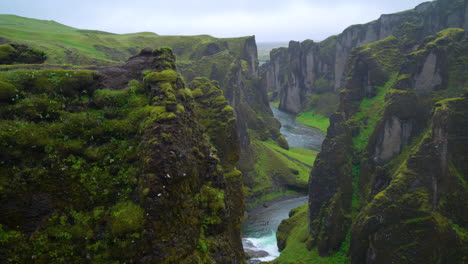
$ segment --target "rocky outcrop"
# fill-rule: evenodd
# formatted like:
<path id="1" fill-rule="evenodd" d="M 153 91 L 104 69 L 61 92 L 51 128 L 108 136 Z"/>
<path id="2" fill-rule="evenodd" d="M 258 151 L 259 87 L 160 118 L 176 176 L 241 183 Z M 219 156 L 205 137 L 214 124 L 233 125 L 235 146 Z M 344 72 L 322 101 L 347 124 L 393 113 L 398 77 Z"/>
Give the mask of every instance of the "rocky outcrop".
<path id="1" fill-rule="evenodd" d="M 199 81 L 187 88 L 181 76 L 176 72 L 175 57 L 169 48 L 152 50 L 146 49 L 126 64 L 97 71 L 48 69 L 2 71 L 0 84 L 7 83 L 15 89 L 14 100 L 0 101 L 1 152 L 0 175 L 0 237 L 0 262 L 10 263 L 95 262 L 181 263 L 245 263 L 240 236 L 240 224 L 243 214 L 242 177 L 235 165 L 238 159 L 239 151 L 233 111 L 217 85 L 207 80 Z M 127 87 L 121 87 L 124 78 L 112 81 L 114 75 L 119 72 L 124 76 L 140 76 L 134 80 L 127 79 Z"/>
<path id="2" fill-rule="evenodd" d="M 384 133 L 380 140 L 379 144 L 376 146 L 375 153 L 375 160 L 378 161 L 386 162 L 390 160 L 400 153 L 404 147 L 404 146 L 408 145 L 412 130 L 412 122 L 407 122 L 396 117 L 392 116 L 390 120 L 385 121 Z"/>
<path id="3" fill-rule="evenodd" d="M 11 64 L 15 63 L 26 64 L 38 64 L 42 63 L 47 59 L 47 55 L 43 52 L 29 47 L 25 45 L 15 44 L 4 44 L 0 46 L 0 64 Z"/>
<path id="4" fill-rule="evenodd" d="M 418 75 L 414 77 L 415 83 L 415 89 L 418 93 L 425 94 L 430 93 L 442 85 L 442 78 L 440 73 L 437 69 L 437 55 L 431 52 L 426 58 L 424 62 L 423 67 Z"/>
<path id="5" fill-rule="evenodd" d="M 271 51 L 270 62 L 263 66 L 265 72 L 264 76 L 268 90 L 278 94 L 280 102 L 280 109 L 294 113 L 300 112 L 307 104 L 307 96 L 325 91 L 334 92 L 339 92 L 344 86 L 346 64 L 353 49 L 362 45 L 381 40 L 393 35 L 401 39 L 416 39 L 431 35 L 445 28 L 454 27 L 462 28 L 466 26 L 466 17 L 463 1 L 459 0 L 441 0 L 434 2 L 429 2 L 421 4 L 414 9 L 394 14 L 382 15 L 378 20 L 362 25 L 354 25 L 344 30 L 341 34 L 329 38 L 319 43 L 308 40 L 301 43 L 291 42 L 288 49 L 283 48 Z M 434 64 L 432 56 L 427 63 L 429 68 L 425 69 L 425 76 L 433 70 L 429 66 Z M 407 42 L 408 48 L 413 47 L 415 43 Z M 438 79 L 437 74 L 432 78 Z"/>

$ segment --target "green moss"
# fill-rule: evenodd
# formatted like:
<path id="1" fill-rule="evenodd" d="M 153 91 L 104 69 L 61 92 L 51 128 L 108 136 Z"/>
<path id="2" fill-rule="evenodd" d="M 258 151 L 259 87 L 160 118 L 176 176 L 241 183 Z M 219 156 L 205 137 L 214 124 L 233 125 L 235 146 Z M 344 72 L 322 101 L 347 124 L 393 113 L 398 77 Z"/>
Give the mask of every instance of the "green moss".
<path id="1" fill-rule="evenodd" d="M 192 93 L 195 98 L 198 97 L 204 96 L 203 95 L 203 93 L 201 89 L 199 88 L 198 88 L 194 90 L 193 89 Z"/>
<path id="2" fill-rule="evenodd" d="M 229 172 L 224 173 L 224 175 L 227 179 L 232 178 L 236 178 L 240 176 L 241 176 L 242 172 L 236 169 L 233 170 Z"/>
<path id="3" fill-rule="evenodd" d="M 16 94 L 16 90 L 15 86 L 11 84 L 6 82 L 0 81 L 0 102 L 5 103 L 10 102 L 15 98 Z"/>
<path id="4" fill-rule="evenodd" d="M 135 232 L 142 230 L 145 220 L 144 216 L 145 210 L 138 205 L 130 201 L 125 201 L 118 203 L 110 209 L 110 215 L 109 224 L 112 234 L 116 236 L 122 235 L 126 233 Z"/>
<path id="5" fill-rule="evenodd" d="M 97 90 L 94 92 L 93 99 L 94 103 L 99 107 L 102 108 L 106 106 L 111 107 L 121 107 L 125 105 L 128 101 L 128 93 L 125 91 L 115 91 L 107 89 L 103 89 L 101 90 Z"/>
<path id="6" fill-rule="evenodd" d="M 353 191 L 351 207 L 352 206 L 353 213 L 357 213 L 357 211 L 360 207 L 360 202 L 358 192 L 358 187 L 360 176 L 360 166 L 358 165 L 352 165 L 352 169 L 353 177 L 352 185 Z"/>
<path id="7" fill-rule="evenodd" d="M 0 45 L 0 64 L 4 64 L 1 62 L 7 61 L 16 54 L 16 50 L 15 48 L 8 44 L 2 44 L 4 45 Z"/>
<path id="8" fill-rule="evenodd" d="M 173 70 L 163 70 L 165 71 L 157 72 L 152 72 L 146 75 L 145 78 L 145 82 L 151 83 L 162 82 L 173 82 L 180 76 Z"/>
<path id="9" fill-rule="evenodd" d="M 464 30 L 460 28 L 447 28 L 449 29 L 445 29 L 430 37 L 426 39 L 431 41 L 426 43 L 426 47 L 429 48 L 434 47 L 445 44 L 447 40 L 457 40 L 462 38 L 464 34 Z"/>
<path id="10" fill-rule="evenodd" d="M 380 66 L 382 66 L 387 73 L 391 73 L 397 71 L 403 60 L 403 57 L 400 52 L 399 47 L 400 44 L 398 39 L 394 36 L 391 35 L 385 39 L 361 46 L 362 52 L 368 52 L 372 55 L 369 55 L 378 62 Z"/>

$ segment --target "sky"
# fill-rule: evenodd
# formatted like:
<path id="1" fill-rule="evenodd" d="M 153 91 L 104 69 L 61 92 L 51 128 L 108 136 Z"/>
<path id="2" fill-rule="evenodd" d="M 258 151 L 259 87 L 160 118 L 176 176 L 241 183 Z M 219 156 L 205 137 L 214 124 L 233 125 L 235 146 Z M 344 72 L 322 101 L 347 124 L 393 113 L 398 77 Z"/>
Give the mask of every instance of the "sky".
<path id="1" fill-rule="evenodd" d="M 52 20 L 75 28 L 101 30 L 116 33 L 131 33 L 147 31 L 163 35 L 192 35 L 207 34 L 217 37 L 234 37 L 255 35 L 257 42 L 269 42 L 311 39 L 318 41 L 322 40 L 329 36 L 340 33 L 347 27 L 354 24 L 366 23 L 376 19 L 382 14 L 388 14 L 411 9 L 425 1 L 421 0 L 230 0 L 94 0 L 1 0 L 0 14 L 11 14 L 39 19 Z"/>

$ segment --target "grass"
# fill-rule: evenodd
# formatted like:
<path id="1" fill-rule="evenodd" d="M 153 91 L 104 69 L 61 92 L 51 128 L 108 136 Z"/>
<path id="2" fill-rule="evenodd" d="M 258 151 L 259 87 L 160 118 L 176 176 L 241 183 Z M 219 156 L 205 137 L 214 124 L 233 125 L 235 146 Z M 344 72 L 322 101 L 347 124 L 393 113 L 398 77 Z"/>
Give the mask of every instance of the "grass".
<path id="1" fill-rule="evenodd" d="M 395 80 L 397 75 L 395 73 L 386 84 L 382 87 L 378 87 L 378 91 L 377 95 L 371 98 L 364 98 L 361 102 L 359 108 L 360 111 L 353 116 L 351 120 L 357 123 L 361 129 L 359 135 L 353 138 L 353 142 L 356 149 L 360 150 L 364 150 L 368 143 L 369 138 L 372 134 L 375 128 L 378 121 L 381 117 L 385 108 L 385 96 L 387 92 L 393 84 Z"/>
<path id="2" fill-rule="evenodd" d="M 273 107 L 278 109 L 279 107 L 280 102 L 281 101 L 277 100 L 273 102 L 272 101 Z"/>
<path id="3" fill-rule="evenodd" d="M 278 146 L 276 142 L 272 141 L 264 141 L 254 140 L 253 145 L 256 155 L 256 162 L 254 166 L 256 174 L 252 179 L 252 184 L 245 186 L 246 196 L 251 198 L 250 201 L 263 201 L 283 195 L 285 191 L 292 190 L 299 190 L 306 191 L 308 188 L 308 183 L 310 171 L 316 156 L 318 152 L 306 149 L 292 148 L 289 150 L 285 150 Z M 282 188 L 275 187 L 281 182 Z"/>
<path id="4" fill-rule="evenodd" d="M 267 142 L 262 142 L 270 148 L 287 156 L 293 159 L 295 159 L 312 167 L 318 153 L 318 151 L 310 150 L 311 149 L 297 148 L 291 148 L 288 150 L 286 150 L 278 146 L 276 142 L 272 141 L 265 141 Z"/>
<path id="5" fill-rule="evenodd" d="M 303 113 L 296 118 L 297 121 L 308 126 L 318 129 L 324 133 L 326 133 L 329 126 L 330 125 L 329 118 L 325 116 L 318 114 L 313 110 L 311 110 L 311 111 Z"/>
<path id="6" fill-rule="evenodd" d="M 288 169 L 287 175 L 289 175 L 282 179 L 293 185 L 304 186 L 307 188 L 310 171 L 311 169 L 308 167 L 313 165 L 313 162 L 308 164 L 306 163 L 309 166 L 303 165 L 305 157 L 302 157 L 302 162 L 300 159 L 296 159 L 292 156 L 300 157 L 298 156 L 305 156 L 293 152 L 285 150 L 276 145 L 272 142 L 260 142 L 266 149 L 268 153 L 274 155 L 282 164 L 286 165 L 285 168 Z M 294 169 L 299 172 L 298 176 L 293 174 L 290 169 Z M 265 165 L 269 167 L 273 166 L 273 162 Z M 315 157 L 312 158 L 315 160 Z"/>
<path id="7" fill-rule="evenodd" d="M 307 264 L 311 263 L 318 264 L 343 264 L 348 263 L 349 258 L 345 255 L 349 248 L 350 234 L 347 235 L 347 239 L 342 245 L 341 250 L 329 257 L 320 257 L 316 248 L 310 251 L 306 247 L 309 232 L 308 223 L 308 203 L 302 206 L 297 208 L 297 213 L 288 220 L 294 222 L 294 226 L 290 231 L 286 242 L 286 246 L 279 257 L 272 262 L 275 264 Z"/>

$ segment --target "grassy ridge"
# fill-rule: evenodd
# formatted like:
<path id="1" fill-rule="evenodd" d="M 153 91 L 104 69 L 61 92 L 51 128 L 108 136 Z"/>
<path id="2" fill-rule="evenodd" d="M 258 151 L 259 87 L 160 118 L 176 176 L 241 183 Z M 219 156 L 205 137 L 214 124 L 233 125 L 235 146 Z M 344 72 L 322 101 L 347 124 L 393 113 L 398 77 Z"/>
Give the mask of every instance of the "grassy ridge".
<path id="1" fill-rule="evenodd" d="M 136 54 L 144 47 L 151 47 L 158 48 L 167 46 L 172 48 L 180 60 L 200 59 L 209 45 L 215 46 L 214 51 L 228 49 L 241 57 L 245 38 L 234 38 L 218 39 L 207 35 L 193 36 L 160 36 L 154 33 L 146 32 L 127 34 L 116 34 L 95 30 L 82 30 L 67 26 L 56 22 L 26 18 L 13 15 L 0 15 L 0 42 L 17 42 L 46 51 L 48 58 L 47 63 L 85 65 L 107 65 L 125 61 L 129 57 Z"/>

